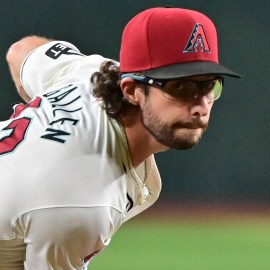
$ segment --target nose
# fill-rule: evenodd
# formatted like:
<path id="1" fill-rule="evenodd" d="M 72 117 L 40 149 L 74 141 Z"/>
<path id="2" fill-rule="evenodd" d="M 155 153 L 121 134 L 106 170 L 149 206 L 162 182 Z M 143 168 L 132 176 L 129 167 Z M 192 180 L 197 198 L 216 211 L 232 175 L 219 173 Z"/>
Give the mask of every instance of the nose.
<path id="1" fill-rule="evenodd" d="M 191 114 L 195 116 L 199 116 L 201 117 L 209 115 L 210 111 L 212 107 L 213 102 L 209 103 L 206 96 L 204 95 L 198 95 L 197 97 L 193 99 L 191 106 Z"/>

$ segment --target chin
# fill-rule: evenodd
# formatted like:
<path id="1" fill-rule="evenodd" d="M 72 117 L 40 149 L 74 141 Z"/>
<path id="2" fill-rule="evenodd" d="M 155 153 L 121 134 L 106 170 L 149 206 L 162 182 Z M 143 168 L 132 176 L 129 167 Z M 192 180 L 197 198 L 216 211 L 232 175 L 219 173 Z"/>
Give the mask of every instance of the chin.
<path id="1" fill-rule="evenodd" d="M 185 137 L 187 138 L 180 137 L 168 138 L 158 141 L 161 143 L 165 146 L 172 149 L 183 150 L 190 149 L 192 148 L 200 142 L 201 136 L 197 137 L 197 136 L 195 137 Z"/>
<path id="2" fill-rule="evenodd" d="M 201 139 L 204 132 L 202 129 L 193 129 L 191 130 L 187 130 L 184 135 L 183 133 L 176 135 L 174 139 L 170 142 L 172 148 L 180 150 L 183 150 L 192 148 L 199 143 Z"/>

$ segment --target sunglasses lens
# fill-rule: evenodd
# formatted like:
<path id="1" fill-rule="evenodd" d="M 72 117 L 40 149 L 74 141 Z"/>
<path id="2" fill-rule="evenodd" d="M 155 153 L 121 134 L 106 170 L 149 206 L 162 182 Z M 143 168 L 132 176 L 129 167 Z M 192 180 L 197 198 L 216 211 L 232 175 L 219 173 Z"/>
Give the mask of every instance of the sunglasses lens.
<path id="1" fill-rule="evenodd" d="M 223 80 L 221 79 L 217 79 L 213 89 L 214 96 L 213 94 L 213 100 L 217 100 L 221 95 L 223 87 Z"/>
<path id="2" fill-rule="evenodd" d="M 224 82 L 222 77 L 220 77 L 206 81 L 198 81 L 185 79 L 169 80 L 158 80 L 149 78 L 141 75 L 137 75 L 130 73 L 126 74 L 122 74 L 121 79 L 128 77 L 133 78 L 133 79 L 142 83 L 149 84 L 157 87 L 161 89 L 164 97 L 169 99 L 174 100 L 190 101 L 199 97 L 200 96 L 205 96 L 209 103 L 214 101 L 218 99 L 221 95 L 223 87 Z"/>
<path id="3" fill-rule="evenodd" d="M 180 80 L 168 81 L 168 83 L 164 86 L 163 90 L 163 94 L 166 98 L 174 100 L 179 100 L 188 101 L 193 99 L 199 96 L 206 96 L 207 99 L 209 103 L 219 98 L 222 92 L 223 85 L 223 81 L 222 78 L 218 78 L 213 80 L 201 82 L 202 81 Z"/>

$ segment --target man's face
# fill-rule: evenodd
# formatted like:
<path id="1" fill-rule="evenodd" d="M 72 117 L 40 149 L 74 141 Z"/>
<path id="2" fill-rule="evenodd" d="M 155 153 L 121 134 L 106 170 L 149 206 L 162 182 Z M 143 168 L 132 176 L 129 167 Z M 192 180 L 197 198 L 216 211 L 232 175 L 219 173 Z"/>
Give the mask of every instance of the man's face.
<path id="1" fill-rule="evenodd" d="M 210 115 L 210 112 L 213 105 L 213 101 L 209 102 L 206 96 L 207 95 L 199 94 L 190 98 L 190 96 L 181 98 L 173 99 L 167 98 L 170 96 L 153 86 L 149 86 L 149 92 L 142 107 L 142 112 L 141 116 L 143 125 L 153 136 L 158 142 L 170 148 L 179 149 L 187 149 L 192 147 L 198 143 L 207 127 Z M 195 76 L 188 78 L 197 81 L 206 81 L 213 78 L 213 76 Z M 172 89 L 174 86 L 172 81 Z"/>

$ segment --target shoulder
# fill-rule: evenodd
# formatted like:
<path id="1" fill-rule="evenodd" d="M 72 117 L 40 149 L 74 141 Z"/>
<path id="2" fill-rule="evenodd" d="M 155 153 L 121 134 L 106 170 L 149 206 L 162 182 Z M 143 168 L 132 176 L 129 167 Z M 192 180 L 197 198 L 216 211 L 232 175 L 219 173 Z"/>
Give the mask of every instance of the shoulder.
<path id="1" fill-rule="evenodd" d="M 83 78 L 90 78 L 90 74 L 98 70 L 101 63 L 107 59 L 99 55 L 93 55 L 87 56 L 81 53 L 79 49 L 71 43 L 63 41 L 53 41 L 39 47 L 30 53 L 25 59 L 21 69 L 21 80 L 23 87 L 29 96 L 32 98 L 36 95 L 44 93 L 49 87 L 59 83 L 59 80 L 79 80 Z"/>

